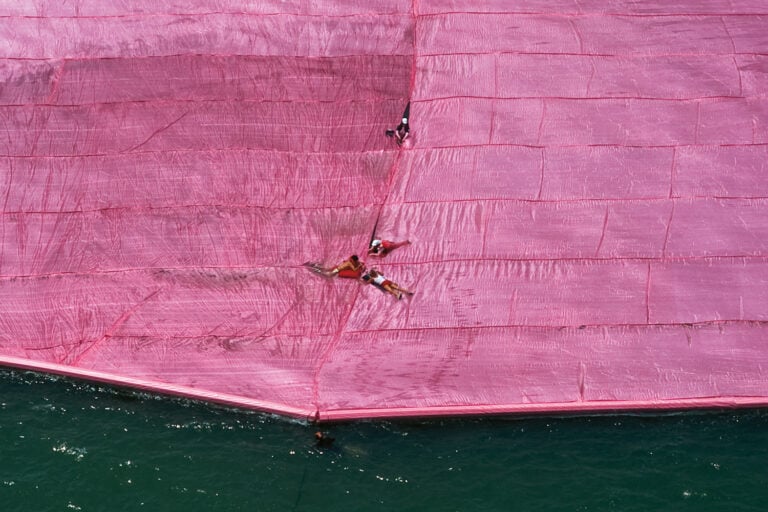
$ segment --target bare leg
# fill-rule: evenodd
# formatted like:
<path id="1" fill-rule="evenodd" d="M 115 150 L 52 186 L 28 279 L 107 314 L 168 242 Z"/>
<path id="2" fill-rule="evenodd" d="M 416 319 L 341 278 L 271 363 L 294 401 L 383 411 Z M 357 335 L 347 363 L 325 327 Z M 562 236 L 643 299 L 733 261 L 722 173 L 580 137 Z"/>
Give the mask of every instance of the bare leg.
<path id="1" fill-rule="evenodd" d="M 391 246 L 386 249 L 381 248 L 378 253 L 374 248 L 369 249 L 368 253 L 370 256 L 383 257 L 387 255 L 396 249 L 411 244 L 410 240 L 406 240 L 399 242 L 393 242 Z"/>
<path id="2" fill-rule="evenodd" d="M 399 299 L 401 299 L 403 293 L 409 296 L 413 296 L 413 292 L 403 288 L 398 285 L 393 283 L 386 289 L 391 293 Z"/>
<path id="3" fill-rule="evenodd" d="M 401 288 L 398 287 L 398 290 L 403 293 L 409 296 L 411 296 L 415 293 L 414 292 Z"/>
<path id="4" fill-rule="evenodd" d="M 398 299 L 401 299 L 401 294 L 397 287 L 392 285 L 387 285 L 383 287 L 386 291 Z"/>

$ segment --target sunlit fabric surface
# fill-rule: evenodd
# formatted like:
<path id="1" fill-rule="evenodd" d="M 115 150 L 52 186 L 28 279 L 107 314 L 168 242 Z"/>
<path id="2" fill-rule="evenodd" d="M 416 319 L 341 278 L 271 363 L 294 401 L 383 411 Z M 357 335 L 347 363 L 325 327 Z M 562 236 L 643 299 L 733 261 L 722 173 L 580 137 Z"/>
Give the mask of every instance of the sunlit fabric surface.
<path id="1" fill-rule="evenodd" d="M 604 0 L 234 1 L 37 1 L 0 4 L 0 363 L 317 419 L 768 404 L 768 4 L 759 0 L 656 1 Z M 372 236 L 413 242 L 382 259 L 362 258 L 416 295 L 399 301 L 371 286 L 317 276 L 300 264 L 311 260 L 331 267 L 354 253 L 364 256 Z M 411 135 L 401 149 L 383 133 L 397 124 L 409 100 Z"/>

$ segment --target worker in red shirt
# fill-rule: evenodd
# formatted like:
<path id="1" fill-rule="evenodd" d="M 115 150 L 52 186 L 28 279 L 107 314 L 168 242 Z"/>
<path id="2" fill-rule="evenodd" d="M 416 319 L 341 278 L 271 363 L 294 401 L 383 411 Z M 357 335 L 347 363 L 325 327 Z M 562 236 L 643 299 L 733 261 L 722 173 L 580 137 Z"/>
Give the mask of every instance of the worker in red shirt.
<path id="1" fill-rule="evenodd" d="M 394 242 L 387 240 L 379 239 L 375 239 L 371 241 L 368 253 L 371 256 L 378 256 L 383 257 L 398 248 L 412 243 L 408 240 L 398 242 Z"/>

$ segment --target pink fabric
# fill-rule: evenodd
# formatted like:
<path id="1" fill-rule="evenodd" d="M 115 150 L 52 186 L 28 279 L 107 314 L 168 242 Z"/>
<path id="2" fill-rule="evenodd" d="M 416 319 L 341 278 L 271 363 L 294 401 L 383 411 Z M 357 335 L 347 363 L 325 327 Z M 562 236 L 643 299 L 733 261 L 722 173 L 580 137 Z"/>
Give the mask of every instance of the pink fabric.
<path id="1" fill-rule="evenodd" d="M 40 0 L 0 5 L 0 363 L 321 420 L 424 415 L 768 405 L 768 352 L 765 348 L 768 293 L 768 6 L 757 0 L 656 1 L 602 0 L 470 0 L 283 1 L 69 2 Z M 399 301 L 370 285 L 315 275 L 301 264 L 310 260 L 331 268 L 353 254 L 365 255 L 371 236 L 413 242 L 369 264 L 416 295 Z M 396 126 L 409 100 L 411 135 L 401 149 L 383 132 Z"/>

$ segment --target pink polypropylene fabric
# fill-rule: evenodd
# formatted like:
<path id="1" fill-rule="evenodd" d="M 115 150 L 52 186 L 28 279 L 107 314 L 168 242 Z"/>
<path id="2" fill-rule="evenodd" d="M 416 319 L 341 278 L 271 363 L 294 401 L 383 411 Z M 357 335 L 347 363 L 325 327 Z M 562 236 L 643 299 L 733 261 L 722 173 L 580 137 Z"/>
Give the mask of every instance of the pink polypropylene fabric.
<path id="1" fill-rule="evenodd" d="M 768 4 L 761 0 L 522 0 L 220 1 L 126 2 L 3 2 L 0 8 L 0 363 L 319 420 L 427 415 L 618 410 L 768 404 Z M 309 260 L 332 266 L 354 253 L 363 255 L 373 235 L 413 243 L 369 264 L 416 294 L 401 302 L 371 286 L 315 275 L 300 264 Z M 409 100 L 411 136 L 401 149 L 383 133 L 397 124 Z"/>

